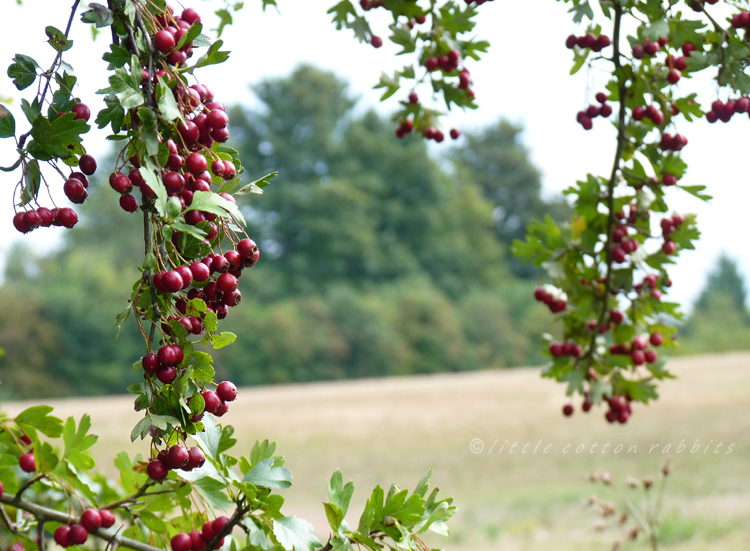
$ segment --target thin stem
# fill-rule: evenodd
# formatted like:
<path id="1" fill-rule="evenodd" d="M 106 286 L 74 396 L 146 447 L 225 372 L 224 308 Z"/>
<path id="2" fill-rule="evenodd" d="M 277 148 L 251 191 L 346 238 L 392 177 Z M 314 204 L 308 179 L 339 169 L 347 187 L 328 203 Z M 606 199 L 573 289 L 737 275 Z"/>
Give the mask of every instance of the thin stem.
<path id="1" fill-rule="evenodd" d="M 613 60 L 618 81 L 619 104 L 617 145 L 610 178 L 607 184 L 607 206 L 608 210 L 607 227 L 607 235 L 604 250 L 606 257 L 605 287 L 602 300 L 602 307 L 597 324 L 597 328 L 592 335 L 590 348 L 587 355 L 592 354 L 595 349 L 596 339 L 603 324 L 608 310 L 608 299 L 611 290 L 612 254 L 612 235 L 615 222 L 614 197 L 614 191 L 620 166 L 625 140 L 625 127 L 627 88 L 620 61 L 620 34 L 623 11 L 619 3 L 614 4 L 615 15 L 613 39 Z"/>
<path id="2" fill-rule="evenodd" d="M 71 519 L 67 514 L 47 508 L 25 500 L 17 498 L 17 496 L 6 493 L 0 496 L 0 502 L 28 512 L 35 516 L 40 523 L 47 521 L 58 522 L 66 525 Z M 161 549 L 148 545 L 144 543 L 111 533 L 101 528 L 90 533 L 90 534 L 113 544 L 138 551 L 162 551 Z M 80 519 L 76 517 L 75 522 L 80 524 Z"/>

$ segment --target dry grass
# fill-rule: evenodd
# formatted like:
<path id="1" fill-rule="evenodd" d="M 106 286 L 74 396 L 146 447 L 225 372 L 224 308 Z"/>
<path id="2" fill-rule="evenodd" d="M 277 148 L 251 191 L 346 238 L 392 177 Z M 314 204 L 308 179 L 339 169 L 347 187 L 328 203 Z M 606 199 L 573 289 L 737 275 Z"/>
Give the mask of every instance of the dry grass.
<path id="1" fill-rule="evenodd" d="M 639 477 L 656 473 L 669 456 L 675 469 L 669 480 L 664 511 L 664 548 L 688 551 L 711 549 L 745 549 L 750 547 L 750 470 L 750 354 L 733 354 L 673 360 L 670 367 L 680 378 L 662 383 L 662 398 L 653 406 L 637 408 L 626 426 L 606 425 L 601 410 L 564 419 L 559 411 L 565 401 L 560 385 L 539 378 L 538 368 L 243 389 L 223 421 L 235 425 L 240 454 L 246 454 L 256 439 L 273 438 L 295 476 L 294 486 L 285 492 L 288 512 L 312 520 L 323 538 L 327 532 L 321 503 L 325 498 L 325 480 L 337 468 L 356 483 L 354 514 L 375 484 L 413 486 L 428 467 L 434 467 L 433 481 L 459 504 L 451 540 L 433 539 L 431 544 L 451 549 L 566 550 L 609 549 L 616 533 L 595 534 L 591 528 L 597 519 L 582 503 L 591 492 L 618 502 L 606 489 L 583 481 L 587 472 L 607 471 L 624 484 L 627 475 Z M 133 410 L 130 396 L 52 402 L 59 416 L 90 414 L 101 442 L 94 448 L 99 464 L 110 471 L 115 450 L 126 449 L 130 454 L 145 450 L 143 443 L 129 444 L 127 434 L 140 417 Z M 3 403 L 3 409 L 13 415 L 28 403 Z M 470 443 L 478 437 L 485 444 L 482 453 L 471 453 Z M 512 454 L 509 446 L 519 443 Z M 691 454 L 697 440 L 699 449 Z"/>

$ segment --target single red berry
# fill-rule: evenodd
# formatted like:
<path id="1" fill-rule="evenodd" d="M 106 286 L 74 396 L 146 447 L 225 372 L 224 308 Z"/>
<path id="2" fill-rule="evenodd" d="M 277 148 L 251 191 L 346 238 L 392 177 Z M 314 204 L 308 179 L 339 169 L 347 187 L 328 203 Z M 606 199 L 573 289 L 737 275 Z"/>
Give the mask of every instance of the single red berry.
<path id="1" fill-rule="evenodd" d="M 409 103 L 413 104 L 417 104 L 419 101 L 418 95 L 414 92 L 411 92 L 408 97 Z"/>
<path id="2" fill-rule="evenodd" d="M 201 18 L 197 11 L 193 8 L 187 8 L 182 12 L 181 19 L 185 21 L 190 25 L 196 24 L 201 22 Z"/>
<path id="3" fill-rule="evenodd" d="M 460 130 L 454 128 L 450 130 L 450 135 L 452 139 L 457 140 L 461 135 L 461 134 Z"/>
<path id="4" fill-rule="evenodd" d="M 84 526 L 75 524 L 70 526 L 70 530 L 68 536 L 70 545 L 81 545 L 87 541 L 88 536 L 88 532 Z"/>
<path id="5" fill-rule="evenodd" d="M 207 543 L 203 537 L 201 532 L 197 530 L 192 530 L 189 534 L 191 541 L 191 551 L 203 551 L 206 547 L 206 543 Z"/>
<path id="6" fill-rule="evenodd" d="M 227 273 L 223 273 L 217 280 L 217 286 L 222 292 L 226 293 L 230 293 L 238 288 L 238 280 L 234 275 Z M 228 264 L 225 257 L 224 262 Z"/>
<path id="7" fill-rule="evenodd" d="M 681 78 L 681 73 L 678 69 L 674 68 L 676 69 L 672 69 L 668 72 L 667 79 L 670 84 L 676 84 Z"/>
<path id="8" fill-rule="evenodd" d="M 569 404 L 565 404 L 567 405 L 564 405 L 562 410 L 564 415 L 567 417 L 569 417 L 573 414 L 574 410 L 574 409 L 573 405 Z"/>
<path id="9" fill-rule="evenodd" d="M 175 293 L 179 291 L 183 288 L 183 281 L 179 273 L 173 269 L 162 274 L 161 283 L 164 289 L 169 293 Z"/>
<path id="10" fill-rule="evenodd" d="M 654 332 L 656 333 L 651 334 L 649 340 L 652 346 L 658 347 L 659 346 L 663 343 L 663 336 L 658 332 Z"/>
<path id="11" fill-rule="evenodd" d="M 169 466 L 173 469 L 180 469 L 188 464 L 189 456 L 188 451 L 184 448 L 178 445 L 174 445 L 169 449 L 168 456 Z"/>
<path id="12" fill-rule="evenodd" d="M 205 412 L 213 413 L 220 407 L 222 402 L 221 399 L 216 392 L 209 390 L 205 390 L 202 394 L 205 404 Z"/>
<path id="13" fill-rule="evenodd" d="M 197 176 L 207 169 L 207 161 L 205 157 L 199 153 L 195 152 L 187 156 L 185 163 L 185 167 L 193 174 Z"/>
<path id="14" fill-rule="evenodd" d="M 156 459 L 149 462 L 147 469 L 147 473 L 150 478 L 158 482 L 163 481 L 167 477 L 169 470 L 167 466 L 160 460 Z"/>
<path id="15" fill-rule="evenodd" d="M 175 46 L 175 38 L 169 31 L 165 30 L 159 30 L 155 35 L 153 41 L 155 47 L 162 53 L 167 53 L 171 51 Z"/>
<path id="16" fill-rule="evenodd" d="M 101 526 L 104 528 L 109 528 L 114 525 L 115 520 L 115 516 L 110 510 L 106 509 L 99 510 L 101 521 Z"/>
<path id="17" fill-rule="evenodd" d="M 430 72 L 435 71 L 438 67 L 438 59 L 434 57 L 430 57 L 425 60 L 424 65 L 426 69 Z"/>
<path id="18" fill-rule="evenodd" d="M 70 526 L 64 525 L 57 528 L 54 533 L 54 541 L 63 548 L 67 548 L 70 544 L 70 540 L 69 538 Z"/>
<path id="19" fill-rule="evenodd" d="M 189 535 L 185 533 L 178 533 L 171 539 L 170 543 L 172 551 L 191 551 L 192 545 L 192 541 Z"/>
<path id="20" fill-rule="evenodd" d="M 374 35 L 373 35 L 370 40 L 371 45 L 375 48 L 379 48 L 383 45 L 383 41 L 381 37 Z"/>
<path id="21" fill-rule="evenodd" d="M 99 511 L 95 509 L 88 509 L 82 513 L 81 518 L 81 525 L 90 533 L 94 531 L 99 528 L 102 524 L 102 519 Z"/>
<path id="22" fill-rule="evenodd" d="M 33 452 L 28 452 L 28 453 L 21 455 L 19 459 L 19 465 L 22 470 L 27 473 L 31 473 L 36 471 L 36 466 L 34 457 Z"/>
<path id="23" fill-rule="evenodd" d="M 96 160 L 90 154 L 85 154 L 80 157 L 79 162 L 79 167 L 84 174 L 88 176 L 93 175 L 97 169 L 97 165 Z"/>
<path id="24" fill-rule="evenodd" d="M 587 399 L 582 403 L 581 409 L 585 412 L 591 411 L 590 410 L 592 406 L 592 402 Z"/>
<path id="25" fill-rule="evenodd" d="M 631 357 L 633 362 L 635 366 L 642 365 L 645 361 L 645 355 L 643 351 L 639 350 L 636 350 L 631 353 Z"/>
<path id="26" fill-rule="evenodd" d="M 640 334 L 632 339 L 631 345 L 633 350 L 645 350 L 647 346 L 647 341 L 645 337 Z"/>
<path id="27" fill-rule="evenodd" d="M 71 178 L 66 181 L 63 187 L 63 191 L 68 199 L 75 202 L 87 192 L 83 184 L 77 179 Z"/>
<path id="28" fill-rule="evenodd" d="M 204 282 L 209 280 L 210 274 L 210 270 L 208 266 L 202 262 L 197 262 L 190 265 L 190 270 L 194 281 L 199 282 Z"/>
<path id="29" fill-rule="evenodd" d="M 256 244 L 253 240 L 249 239 L 242 239 L 237 245 L 237 251 L 241 257 L 246 258 L 251 257 L 257 248 Z"/>
<path id="30" fill-rule="evenodd" d="M 150 353 L 145 355 L 142 359 L 142 366 L 145 371 L 150 374 L 153 374 L 157 372 L 160 366 L 157 355 L 153 353 Z"/>
<path id="31" fill-rule="evenodd" d="M 230 402 L 235 400 L 237 395 L 237 390 L 236 386 L 232 383 L 228 381 L 224 381 L 218 385 L 216 393 L 222 401 L 226 402 Z"/>
<path id="32" fill-rule="evenodd" d="M 88 121 L 91 115 L 90 110 L 84 103 L 78 103 L 72 107 L 71 110 L 75 115 L 74 120 L 81 120 Z"/>
<path id="33" fill-rule="evenodd" d="M 170 365 L 166 365 L 160 367 L 157 372 L 157 378 L 164 384 L 169 384 L 173 383 L 176 378 L 177 374 L 175 368 Z"/>
<path id="34" fill-rule="evenodd" d="M 662 246 L 662 250 L 666 255 L 670 255 L 675 253 L 676 251 L 676 244 L 673 240 L 669 239 L 667 240 L 666 240 Z"/>
<path id="35" fill-rule="evenodd" d="M 188 450 L 188 459 L 189 465 L 193 468 L 200 468 L 205 462 L 205 456 L 203 452 L 197 447 L 190 447 Z"/>
<path id="36" fill-rule="evenodd" d="M 621 311 L 617 310 L 612 310 L 609 314 L 610 319 L 613 323 L 618 324 L 622 323 L 625 319 L 624 315 Z"/>
<path id="37" fill-rule="evenodd" d="M 645 361 L 648 363 L 653 363 L 657 360 L 658 356 L 657 352 L 655 350 L 649 349 L 644 352 Z"/>

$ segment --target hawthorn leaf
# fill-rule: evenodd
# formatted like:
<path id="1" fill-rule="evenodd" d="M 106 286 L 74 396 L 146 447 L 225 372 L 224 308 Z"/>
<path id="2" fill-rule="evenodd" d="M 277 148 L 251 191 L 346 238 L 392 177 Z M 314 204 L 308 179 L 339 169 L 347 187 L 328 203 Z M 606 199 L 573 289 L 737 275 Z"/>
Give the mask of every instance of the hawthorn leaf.
<path id="1" fill-rule="evenodd" d="M 313 551 L 322 545 L 320 541 L 314 534 L 315 528 L 309 522 L 293 517 L 284 517 L 273 520 L 273 532 L 280 545 L 288 551 Z"/>
<path id="2" fill-rule="evenodd" d="M 15 120 L 11 112 L 0 103 L 0 138 L 7 138 L 15 136 Z"/>
<path id="3" fill-rule="evenodd" d="M 256 486 L 271 488 L 285 489 L 292 485 L 292 472 L 283 467 L 273 467 L 274 463 L 274 459 L 266 459 L 254 465 L 241 482 L 251 483 Z"/>

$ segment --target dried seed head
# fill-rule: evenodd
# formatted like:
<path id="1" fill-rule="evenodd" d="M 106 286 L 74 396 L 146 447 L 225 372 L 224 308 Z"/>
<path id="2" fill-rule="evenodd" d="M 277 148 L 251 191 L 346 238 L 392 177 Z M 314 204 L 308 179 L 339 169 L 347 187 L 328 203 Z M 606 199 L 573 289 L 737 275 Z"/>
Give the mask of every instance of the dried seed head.
<path id="1" fill-rule="evenodd" d="M 664 476 L 668 476 L 671 472 L 672 468 L 670 459 L 667 459 L 667 460 L 662 467 L 662 473 Z"/>
<path id="2" fill-rule="evenodd" d="M 628 514 L 625 512 L 621 512 L 618 519 L 619 524 L 623 524 L 626 522 L 628 518 Z"/>
<path id="3" fill-rule="evenodd" d="M 598 473 L 589 473 L 587 476 L 589 481 L 592 482 L 596 482 L 599 480 L 600 476 L 600 474 Z"/>
<path id="4" fill-rule="evenodd" d="M 622 543 L 618 540 L 616 540 L 613 542 L 612 551 L 617 551 L 622 548 Z"/>
<path id="5" fill-rule="evenodd" d="M 612 483 L 612 479 L 610 474 L 608 473 L 602 473 L 600 476 L 601 481 L 606 485 L 610 485 Z"/>
<path id="6" fill-rule="evenodd" d="M 633 477 L 628 477 L 627 480 L 627 485 L 631 488 L 637 488 L 639 485 L 639 481 Z"/>
<path id="7" fill-rule="evenodd" d="M 654 478 L 650 476 L 644 478 L 643 483 L 645 488 L 648 489 L 654 484 Z"/>
<path id="8" fill-rule="evenodd" d="M 601 532 L 605 530 L 606 528 L 606 524 L 603 522 L 598 522 L 600 523 L 595 524 L 593 528 L 594 531 L 597 532 Z"/>
<path id="9" fill-rule="evenodd" d="M 634 527 L 628 531 L 627 535 L 627 539 L 630 541 L 635 541 L 637 538 L 640 532 L 640 528 L 638 527 Z"/>

